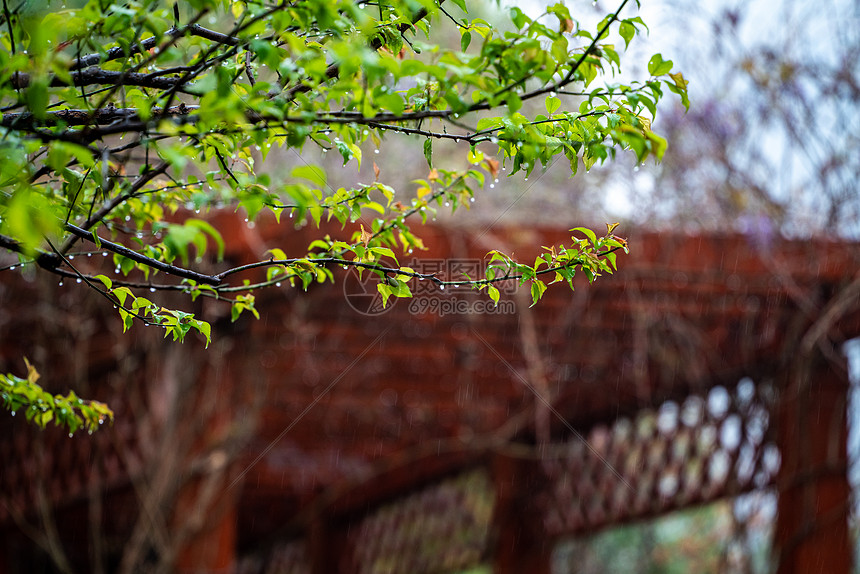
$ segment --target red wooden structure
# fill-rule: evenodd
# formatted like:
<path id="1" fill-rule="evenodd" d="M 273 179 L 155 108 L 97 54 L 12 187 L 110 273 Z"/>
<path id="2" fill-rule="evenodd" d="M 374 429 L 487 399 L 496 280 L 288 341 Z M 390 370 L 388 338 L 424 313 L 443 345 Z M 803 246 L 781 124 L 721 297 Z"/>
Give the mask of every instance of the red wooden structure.
<path id="1" fill-rule="evenodd" d="M 223 306 L 204 300 L 197 310 L 218 328 L 209 352 L 192 340 L 177 348 L 141 326 L 123 337 L 103 301 L 52 283 L 0 283 L 1 368 L 11 372 L 25 354 L 60 391 L 68 381 L 115 406 L 118 423 L 93 435 L 70 438 L 57 430 L 37 431 L 7 416 L 0 423 L 0 572 L 16 572 L 43 559 L 23 533 L 51 523 L 55 533 L 38 539 L 45 545 L 61 543 L 63 556 L 76 568 L 113 570 L 169 556 L 172 567 L 185 572 L 446 572 L 491 562 L 496 572 L 549 572 L 554 544 L 560 539 L 761 488 L 776 488 L 779 514 L 774 543 L 781 572 L 850 572 L 846 437 L 847 369 L 839 345 L 860 333 L 860 249 L 849 243 L 647 233 L 629 237 L 633 254 L 619 259 L 621 272 L 571 291 L 555 285 L 534 309 L 521 292 L 505 293 L 497 309 L 485 305 L 486 296 L 463 290 L 416 287 L 415 296 L 380 314 L 355 277 L 340 270 L 337 284 L 312 285 L 306 294 L 287 287 L 260 296 L 261 319 L 230 323 Z M 473 232 L 439 228 L 429 231 L 417 266 L 438 265 L 442 276 L 480 263 L 490 244 L 527 259 L 526 246 L 560 242 L 567 234 L 526 229 Z M 283 236 L 274 224 L 248 229 L 239 220 L 224 218 L 236 249 L 228 255 L 232 265 L 258 259 L 268 247 L 301 250 L 311 234 Z M 53 300 L 50 316 L 38 302 Z"/>

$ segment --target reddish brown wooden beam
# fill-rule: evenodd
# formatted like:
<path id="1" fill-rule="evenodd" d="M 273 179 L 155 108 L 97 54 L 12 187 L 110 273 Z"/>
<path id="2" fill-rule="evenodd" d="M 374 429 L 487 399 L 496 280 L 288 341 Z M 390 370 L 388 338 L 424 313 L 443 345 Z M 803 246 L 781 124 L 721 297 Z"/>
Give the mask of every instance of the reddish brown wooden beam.
<path id="1" fill-rule="evenodd" d="M 538 516 L 530 505 L 530 495 L 542 486 L 533 483 L 537 475 L 534 461 L 518 459 L 502 455 L 495 455 L 492 461 L 493 480 L 496 496 L 492 526 L 493 543 L 491 548 L 494 571 L 497 574 L 518 574 L 526 572 L 533 574 L 548 574 L 552 571 L 551 564 L 553 541 L 544 534 L 542 525 Z"/>
<path id="2" fill-rule="evenodd" d="M 778 562 L 778 574 L 847 574 L 852 571 L 852 548 L 849 534 L 850 486 L 848 481 L 847 424 L 848 374 L 844 358 L 836 351 L 827 363 L 824 358 L 815 357 L 806 364 L 793 364 L 781 375 L 784 383 L 778 411 L 778 444 L 782 457 L 778 483 L 779 498 L 775 545 Z M 842 363 L 833 364 L 838 357 Z"/>

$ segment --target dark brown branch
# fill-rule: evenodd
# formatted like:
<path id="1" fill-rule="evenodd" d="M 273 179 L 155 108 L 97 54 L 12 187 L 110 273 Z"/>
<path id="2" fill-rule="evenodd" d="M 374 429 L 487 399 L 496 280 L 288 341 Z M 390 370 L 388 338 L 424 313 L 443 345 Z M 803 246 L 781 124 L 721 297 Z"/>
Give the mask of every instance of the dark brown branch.
<path id="1" fill-rule="evenodd" d="M 72 71 L 83 69 L 108 61 L 114 60 L 129 56 L 149 50 L 153 48 L 157 45 L 158 39 L 154 36 L 145 39 L 131 47 L 127 50 L 121 47 L 115 47 L 108 49 L 105 55 L 99 54 L 91 54 L 78 58 L 71 64 L 70 69 Z M 179 35 L 181 32 L 175 28 L 170 28 L 165 35 Z"/>
<path id="2" fill-rule="evenodd" d="M 53 270 L 57 268 L 62 261 L 56 254 L 39 250 L 35 250 L 36 254 L 35 259 L 36 263 L 41 267 L 48 270 Z M 0 234 L 0 247 L 4 248 L 10 251 L 24 255 L 32 255 L 34 250 L 28 249 L 18 241 L 5 235 Z"/>
<path id="3" fill-rule="evenodd" d="M 61 123 L 70 126 L 99 125 L 111 125 L 121 122 L 140 122 L 141 119 L 137 108 L 124 108 L 108 107 L 91 111 L 80 109 L 69 109 L 46 113 L 45 118 L 40 120 L 29 112 L 4 114 L 0 122 L 0 126 L 15 129 L 27 129 L 36 126 L 53 126 Z M 181 104 L 164 111 L 165 116 L 183 116 L 195 111 L 197 107 L 191 107 Z M 153 107 L 152 114 L 162 114 L 162 110 Z"/>
<path id="4" fill-rule="evenodd" d="M 128 49 L 117 47 L 110 48 L 105 55 L 99 54 L 93 54 L 82 56 L 74 61 L 70 67 L 71 71 L 79 70 L 105 62 L 118 59 L 147 51 L 157 46 L 159 38 L 152 36 L 141 41 Z M 204 38 L 219 43 L 234 46 L 240 42 L 238 38 L 210 30 L 195 24 L 183 28 L 173 27 L 166 31 L 164 35 L 175 39 L 187 34 Z"/>
<path id="5" fill-rule="evenodd" d="M 89 241 L 104 249 L 115 253 L 141 264 L 160 271 L 206 284 L 216 286 L 222 281 L 217 277 L 203 274 L 187 269 L 182 268 L 145 256 L 122 245 L 99 238 L 94 232 L 86 230 L 66 222 L 64 229 L 78 237 Z"/>
<path id="6" fill-rule="evenodd" d="M 392 276 L 404 276 L 429 280 L 441 287 L 448 286 L 487 285 L 506 281 L 523 279 L 524 275 L 520 274 L 511 274 L 489 279 L 454 281 L 444 281 L 438 278 L 435 273 L 421 273 L 413 271 L 406 271 L 399 268 L 389 267 L 375 263 L 370 263 L 345 259 L 338 257 L 322 257 L 318 258 L 310 258 L 272 259 L 248 264 L 224 271 L 213 276 L 215 278 L 222 279 L 230 275 L 256 268 L 276 266 L 289 266 L 301 263 L 309 263 L 319 265 L 325 265 L 332 264 L 356 267 L 377 271 Z M 535 271 L 535 276 L 553 273 L 578 265 L 582 265 L 583 261 L 576 259 L 562 265 L 558 265 Z M 614 247 L 595 255 L 599 257 L 615 252 L 622 248 Z M 248 289 L 255 286 L 240 286 L 235 289 Z"/>
<path id="7" fill-rule="evenodd" d="M 171 89 L 186 92 L 178 89 L 181 84 L 181 79 L 164 77 L 154 74 L 147 74 L 136 72 L 109 71 L 99 68 L 91 67 L 84 70 L 70 72 L 71 83 L 58 76 L 52 77 L 49 83 L 50 87 L 98 85 L 114 85 L 135 86 L 166 90 Z M 13 88 L 20 89 L 28 87 L 31 82 L 31 75 L 26 73 L 17 73 L 11 76 L 10 84 Z"/>
<path id="8" fill-rule="evenodd" d="M 69 276 L 76 277 L 78 282 L 82 281 L 88 286 L 100 295 L 109 301 L 116 307 L 120 308 L 131 316 L 140 320 L 149 325 L 158 323 L 150 320 L 138 311 L 130 309 L 124 306 L 116 296 L 107 290 L 102 290 L 101 283 L 95 283 L 101 279 L 82 273 L 61 253 L 57 249 L 49 240 L 48 242 L 55 253 L 73 272 L 62 270 L 64 276 Z"/>
<path id="9" fill-rule="evenodd" d="M 193 24 L 186 29 L 189 34 L 207 39 L 217 43 L 232 46 L 237 46 L 242 41 L 237 37 L 228 35 L 204 28 L 196 24 Z"/>

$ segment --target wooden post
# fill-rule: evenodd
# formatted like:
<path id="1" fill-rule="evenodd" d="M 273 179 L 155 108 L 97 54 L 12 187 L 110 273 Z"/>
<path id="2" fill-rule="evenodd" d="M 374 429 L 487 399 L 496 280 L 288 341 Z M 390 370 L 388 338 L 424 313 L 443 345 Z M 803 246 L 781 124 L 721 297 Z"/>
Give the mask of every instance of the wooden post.
<path id="1" fill-rule="evenodd" d="M 177 572 L 184 574 L 230 574 L 235 570 L 236 562 L 237 530 L 237 509 L 233 496 L 227 496 L 212 505 L 207 512 L 207 521 L 204 527 L 182 546 L 178 554 L 175 567 Z"/>
<path id="2" fill-rule="evenodd" d="M 777 438 L 782 460 L 777 484 L 779 493 L 777 526 L 774 539 L 779 574 L 805 574 L 810 573 L 847 574 L 851 572 L 852 556 L 848 524 L 850 488 L 848 480 L 847 429 L 848 370 L 843 356 L 836 350 L 826 360 L 820 356 L 809 359 L 808 364 L 791 368 L 783 374 L 777 424 Z"/>
<path id="3" fill-rule="evenodd" d="M 536 464 L 535 461 L 524 461 L 498 454 L 493 460 L 493 477 L 496 494 L 496 502 L 493 519 L 494 551 L 494 573 L 499 574 L 516 574 L 527 572 L 534 574 L 549 574 L 551 570 L 551 563 L 553 543 L 544 536 L 543 529 L 529 503 L 529 494 L 539 487 L 535 484 L 531 484 L 533 475 L 529 466 Z"/>
<path id="4" fill-rule="evenodd" d="M 356 571 L 353 556 L 348 543 L 347 529 L 339 525 L 325 510 L 320 510 L 314 517 L 311 522 L 308 539 L 309 554 L 311 562 L 311 574 L 344 574 Z M 345 524 L 349 523 L 346 518 L 340 521 Z"/>

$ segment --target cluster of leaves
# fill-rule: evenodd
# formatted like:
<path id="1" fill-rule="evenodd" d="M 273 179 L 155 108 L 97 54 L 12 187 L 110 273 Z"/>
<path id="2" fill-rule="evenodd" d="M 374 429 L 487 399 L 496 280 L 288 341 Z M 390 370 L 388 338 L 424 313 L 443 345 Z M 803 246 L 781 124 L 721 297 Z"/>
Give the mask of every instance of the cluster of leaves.
<path id="1" fill-rule="evenodd" d="M 649 62 L 649 78 L 642 82 L 597 84 L 598 79 L 620 72 L 621 58 L 610 37 L 617 35 L 627 45 L 646 27 L 639 17 L 622 18 L 625 0 L 593 30 L 584 30 L 561 1 L 534 18 L 517 7 L 509 11 L 511 26 L 504 31 L 471 14 L 465 0 L 303 0 L 260 2 L 129 0 L 121 4 L 91 0 L 80 6 L 52 11 L 7 10 L 0 19 L 0 154 L 0 246 L 18 254 L 16 265 L 32 265 L 97 290 L 117 307 L 125 330 L 135 321 L 160 325 L 179 342 L 193 329 L 209 341 L 211 327 L 190 313 L 164 307 L 137 292 L 167 290 L 214 298 L 230 303 L 234 320 L 246 311 L 256 315 L 254 291 L 263 287 L 331 280 L 334 265 L 352 265 L 384 276 L 383 296 L 410 296 L 409 281 L 426 277 L 400 266 L 394 252 L 425 248 L 410 226 L 411 218 L 424 222 L 436 209 L 468 206 L 487 175 L 528 173 L 564 154 L 573 172 L 614 157 L 617 149 L 631 150 L 638 160 L 661 157 L 667 144 L 650 127 L 664 88 L 679 94 L 686 106 L 686 82 L 659 53 Z M 379 180 L 333 191 L 320 167 L 306 164 L 278 182 L 256 166 L 275 148 L 333 150 L 347 163 L 361 164 L 364 150 L 392 136 L 422 138 L 429 173 L 407 197 L 395 202 L 395 190 Z M 225 248 L 220 232 L 196 213 L 214 208 L 244 210 L 250 225 L 265 210 L 296 225 L 334 220 L 354 230 L 349 237 L 312 242 L 306 253 L 289 254 L 273 248 L 270 259 L 230 269 L 220 260 Z M 581 267 L 591 278 L 614 267 L 614 251 L 623 244 L 611 234 L 599 241 L 586 231 L 589 241 L 550 251 L 532 267 L 496 253 L 507 269 L 488 280 L 461 281 L 499 296 L 489 283 L 516 278 L 531 283 L 536 302 L 546 285 L 536 275 L 552 270 L 566 281 Z M 433 164 L 433 143 L 442 139 L 464 146 L 464 170 L 446 170 Z M 74 259 L 84 241 L 113 256 L 115 277 L 111 279 L 89 260 Z M 459 47 L 439 46 L 437 28 L 459 30 Z M 241 273 L 267 266 L 267 279 L 253 283 Z M 213 244 L 217 261 L 198 265 Z"/>
<path id="2" fill-rule="evenodd" d="M 599 238 L 589 228 L 579 227 L 569 230 L 583 233 L 585 240 L 572 236 L 570 246 L 563 245 L 543 247 L 544 252 L 537 256 L 532 266 L 515 261 L 510 256 L 495 250 L 490 253 L 490 262 L 486 272 L 486 279 L 478 284 L 479 289 L 487 288 L 490 298 L 497 304 L 500 296 L 498 289 L 492 283 L 501 280 L 517 280 L 521 286 L 530 281 L 530 289 L 533 305 L 537 304 L 549 285 L 564 281 L 573 290 L 573 280 L 578 268 L 581 269 L 590 283 L 603 273 L 612 274 L 617 268 L 616 261 L 618 249 L 628 253 L 627 240 L 612 234 L 619 223 L 607 224 L 607 234 Z M 542 275 L 549 275 L 553 279 L 548 283 L 541 279 Z"/>
<path id="3" fill-rule="evenodd" d="M 67 396 L 45 392 L 37 382 L 40 376 L 36 369 L 25 359 L 28 372 L 25 378 L 0 373 L 0 400 L 5 408 L 14 416 L 19 412 L 23 411 L 27 419 L 42 428 L 52 421 L 59 427 L 65 427 L 72 435 L 82 427 L 91 433 L 99 428 L 106 421 L 113 423 L 114 412 L 105 403 L 78 398 L 72 390 Z"/>
<path id="4" fill-rule="evenodd" d="M 132 325 L 136 318 L 150 324 L 162 326 L 165 331 L 165 337 L 172 335 L 174 341 L 183 341 L 190 329 L 194 329 L 205 337 L 207 348 L 211 340 L 211 324 L 195 318 L 192 313 L 161 307 L 144 297 L 135 295 L 128 287 L 124 286 L 113 287 L 113 281 L 102 273 L 94 277 L 104 285 L 105 293 L 114 299 L 123 323 L 123 332 L 127 331 Z"/>

